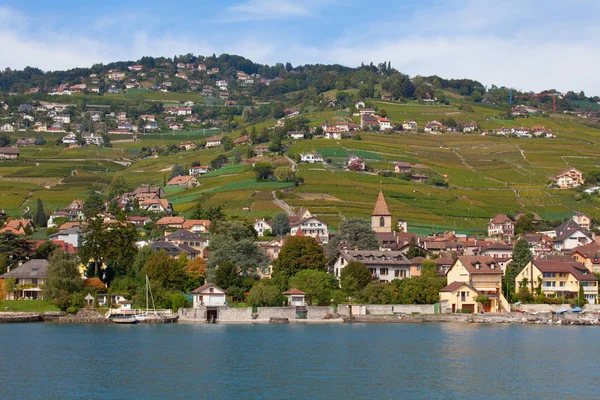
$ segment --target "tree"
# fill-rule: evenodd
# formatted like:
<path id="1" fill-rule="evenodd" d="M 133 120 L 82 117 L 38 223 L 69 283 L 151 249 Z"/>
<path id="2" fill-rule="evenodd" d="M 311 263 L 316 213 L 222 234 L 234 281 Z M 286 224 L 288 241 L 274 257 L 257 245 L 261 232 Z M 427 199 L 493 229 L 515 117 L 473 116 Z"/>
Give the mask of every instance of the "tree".
<path id="1" fill-rule="evenodd" d="M 310 269 L 308 270 L 301 270 L 289 279 L 289 286 L 303 291 L 306 295 L 308 304 L 321 306 L 330 305 L 331 295 L 332 292 L 338 289 L 338 283 L 336 279 L 333 275 L 323 271 Z"/>
<path id="2" fill-rule="evenodd" d="M 190 291 L 200 286 L 204 283 L 206 272 L 206 263 L 204 259 L 200 258 L 195 259 L 187 262 L 184 268 L 185 277 L 186 277 L 184 288 L 185 291 Z"/>
<path id="3" fill-rule="evenodd" d="M 286 235 L 290 232 L 290 224 L 288 216 L 284 213 L 277 213 L 273 218 L 271 225 L 273 233 L 279 237 Z"/>
<path id="4" fill-rule="evenodd" d="M 104 232 L 105 238 L 107 245 L 104 250 L 103 255 L 107 268 L 105 272 L 105 281 L 110 282 L 116 276 L 127 275 L 132 267 L 136 257 L 138 250 L 136 243 L 138 235 L 136 227 L 132 224 L 126 222 L 122 216 L 117 222 L 112 223 L 105 227 Z"/>
<path id="5" fill-rule="evenodd" d="M 50 241 L 45 241 L 35 249 L 33 256 L 34 259 L 48 259 L 48 258 L 53 251 L 59 248 L 59 246 Z"/>
<path id="6" fill-rule="evenodd" d="M 424 250 L 420 247 L 417 244 L 415 237 L 412 237 L 410 242 L 408 252 L 407 250 L 406 256 L 409 260 L 410 259 L 417 257 L 425 257 L 426 254 Z"/>
<path id="7" fill-rule="evenodd" d="M 46 140 L 44 139 L 42 135 L 38 135 L 35 142 L 35 145 L 40 146 L 46 144 Z"/>
<path id="8" fill-rule="evenodd" d="M 210 162 L 210 167 L 213 169 L 219 169 L 228 164 L 228 159 L 226 155 L 222 154 L 220 154 L 214 159 Z"/>
<path id="9" fill-rule="evenodd" d="M 372 274 L 363 263 L 356 261 L 351 261 L 341 270 L 340 278 L 341 288 L 350 296 L 354 297 L 373 280 Z"/>
<path id="10" fill-rule="evenodd" d="M 233 160 L 234 163 L 237 164 L 241 163 L 242 159 L 241 154 L 239 150 L 240 149 L 236 149 L 235 154 Z"/>
<path id="11" fill-rule="evenodd" d="M 33 225 L 36 227 L 46 227 L 47 225 L 47 218 L 44 209 L 42 200 L 38 197 L 37 204 L 37 208 L 35 213 L 33 217 Z"/>
<path id="12" fill-rule="evenodd" d="M 224 150 L 227 151 L 231 150 L 234 146 L 233 140 L 228 136 L 224 136 L 222 140 L 222 145 Z"/>
<path id="13" fill-rule="evenodd" d="M 58 306 L 63 311 L 67 309 L 70 305 L 70 295 L 81 291 L 83 283 L 77 267 L 76 257 L 68 253 L 65 253 L 60 250 L 56 250 L 51 255 L 48 261 L 48 266 L 45 286 L 44 290 L 46 298 L 50 300 Z"/>
<path id="14" fill-rule="evenodd" d="M 104 211 L 105 207 L 104 205 L 104 201 L 100 195 L 96 193 L 92 193 L 84 202 L 83 209 L 84 216 L 88 219 L 99 214 Z"/>
<path id="15" fill-rule="evenodd" d="M 283 297 L 281 292 L 279 288 L 275 285 L 267 281 L 262 280 L 253 286 L 249 293 L 247 297 L 247 302 L 254 307 L 258 307 L 281 306 L 283 302 Z"/>
<path id="16" fill-rule="evenodd" d="M 586 303 L 586 301 L 584 293 L 584 288 L 581 282 L 579 282 L 579 287 L 578 296 L 576 300 L 576 303 L 578 307 L 583 307 Z"/>
<path id="17" fill-rule="evenodd" d="M 130 190 L 130 188 L 126 181 L 126 179 L 122 176 L 114 176 L 109 187 L 109 193 L 108 198 L 113 199 L 118 196 L 120 196 Z"/>
<path id="18" fill-rule="evenodd" d="M 16 235 L 10 232 L 0 233 L 0 254 L 5 254 L 7 261 L 7 265 L 12 266 L 16 266 L 19 261 L 23 261 L 27 259 L 31 252 L 31 245 L 25 238 L 20 235 Z"/>
<path id="19" fill-rule="evenodd" d="M 528 213 L 526 214 L 520 215 L 516 221 L 515 226 L 515 234 L 518 235 L 524 233 L 535 232 L 536 228 L 533 222 L 533 214 Z"/>
<path id="20" fill-rule="evenodd" d="M 177 164 L 175 164 L 172 170 L 170 175 L 169 180 L 173 179 L 173 178 L 178 176 L 182 176 L 186 175 L 186 171 L 185 170 L 181 165 Z"/>
<path id="21" fill-rule="evenodd" d="M 264 266 L 268 261 L 266 253 L 255 245 L 256 233 L 251 225 L 242 221 L 233 220 L 231 221 L 222 221 L 218 223 L 212 237 L 210 246 L 211 254 L 207 262 L 210 278 L 214 277 L 213 274 L 216 268 L 226 262 L 230 262 L 236 266 L 242 275 L 253 275 L 258 267 Z"/>
<path id="22" fill-rule="evenodd" d="M 237 285 L 239 275 L 238 274 L 238 268 L 231 262 L 224 262 L 216 268 L 215 280 L 215 284 L 220 287 L 224 288 L 228 288 Z"/>
<path id="23" fill-rule="evenodd" d="M 185 276 L 184 265 L 178 260 L 174 260 L 163 250 L 162 250 L 149 256 L 144 266 L 143 273 L 147 274 L 150 280 L 155 284 L 160 286 L 166 290 L 180 291 L 184 285 L 186 277 Z"/>
<path id="24" fill-rule="evenodd" d="M 222 205 L 216 206 L 212 206 L 205 210 L 202 206 L 202 202 L 198 202 L 195 206 L 191 216 L 192 219 L 196 219 L 205 220 L 215 221 L 223 219 L 225 215 L 222 210 Z"/>
<path id="25" fill-rule="evenodd" d="M 510 295 L 515 294 L 515 278 L 521 271 L 533 258 L 533 256 L 529 248 L 529 243 L 521 237 L 514 246 L 512 260 L 510 264 L 508 264 L 507 270 L 505 276 L 505 295 L 507 299 L 510 299 Z"/>
<path id="26" fill-rule="evenodd" d="M 392 282 L 387 282 L 371 281 L 359 292 L 357 296 L 360 302 L 371 304 L 391 304 L 398 303 L 399 291 L 397 287 Z"/>
<path id="27" fill-rule="evenodd" d="M 314 238 L 306 236 L 290 236 L 281 249 L 278 257 L 273 264 L 273 279 L 277 280 L 285 288 L 288 279 L 297 273 L 302 270 L 311 269 L 326 272 L 327 268 L 326 259 L 322 247 L 318 244 Z"/>
<path id="28" fill-rule="evenodd" d="M 81 228 L 79 234 L 83 242 L 78 246 L 78 255 L 82 263 L 88 267 L 88 271 L 87 275 L 90 277 L 97 277 L 102 278 L 101 269 L 104 259 L 103 255 L 108 245 L 107 238 L 104 233 L 103 218 L 95 216 L 88 219 L 88 223 Z"/>
<path id="29" fill-rule="evenodd" d="M 349 218 L 340 224 L 339 232 L 334 239 L 330 241 L 326 247 L 326 253 L 330 264 L 334 264 L 340 245 L 344 244 L 349 248 L 356 248 L 360 250 L 379 250 L 379 242 L 376 234 L 371 228 L 371 224 L 367 221 L 363 219 L 353 218 Z"/>
<path id="30" fill-rule="evenodd" d="M 289 166 L 278 166 L 274 171 L 275 176 L 278 181 L 283 182 L 289 182 L 294 181 L 295 177 L 295 174 Z"/>
<path id="31" fill-rule="evenodd" d="M 272 164 L 266 162 L 262 162 L 260 163 L 256 163 L 253 168 L 254 173 L 255 171 L 256 179 L 257 181 L 261 181 L 268 180 L 269 178 L 273 173 L 273 168 Z"/>
<path id="32" fill-rule="evenodd" d="M 445 276 L 439 277 L 436 273 L 437 268 L 435 262 L 431 260 L 426 260 L 422 263 L 421 276 L 399 280 L 392 281 L 399 288 L 399 301 L 403 304 L 435 304 L 439 299 L 439 291 L 447 285 L 447 280 Z"/>

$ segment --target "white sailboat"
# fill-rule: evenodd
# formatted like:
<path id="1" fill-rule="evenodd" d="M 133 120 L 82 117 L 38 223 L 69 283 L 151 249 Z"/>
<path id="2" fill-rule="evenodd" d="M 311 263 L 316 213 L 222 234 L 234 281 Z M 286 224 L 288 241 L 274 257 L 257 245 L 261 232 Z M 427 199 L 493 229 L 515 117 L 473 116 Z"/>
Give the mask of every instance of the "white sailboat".
<path id="1" fill-rule="evenodd" d="M 154 302 L 149 281 L 148 275 L 146 275 L 146 311 L 142 313 L 135 314 L 133 317 L 139 322 L 144 321 L 150 318 L 154 318 L 158 319 L 162 317 L 157 313 Z M 152 310 L 149 309 L 149 299 L 151 300 L 152 306 Z"/>

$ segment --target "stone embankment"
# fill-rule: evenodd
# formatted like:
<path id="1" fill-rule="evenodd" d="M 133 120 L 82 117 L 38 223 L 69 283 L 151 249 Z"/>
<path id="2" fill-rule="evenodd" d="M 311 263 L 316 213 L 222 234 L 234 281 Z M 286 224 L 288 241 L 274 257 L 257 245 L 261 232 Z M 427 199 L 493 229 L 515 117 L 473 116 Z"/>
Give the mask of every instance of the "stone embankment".
<path id="1" fill-rule="evenodd" d="M 42 317 L 40 313 L 32 312 L 0 312 L 0 323 L 14 323 L 33 322 L 37 322 L 42 321 Z"/>
<path id="2" fill-rule="evenodd" d="M 57 319 L 57 322 L 61 324 L 108 324 L 113 323 L 113 321 L 105 317 L 104 315 L 97 311 L 92 309 L 81 309 L 74 315 L 70 314 L 65 316 L 62 316 Z"/>

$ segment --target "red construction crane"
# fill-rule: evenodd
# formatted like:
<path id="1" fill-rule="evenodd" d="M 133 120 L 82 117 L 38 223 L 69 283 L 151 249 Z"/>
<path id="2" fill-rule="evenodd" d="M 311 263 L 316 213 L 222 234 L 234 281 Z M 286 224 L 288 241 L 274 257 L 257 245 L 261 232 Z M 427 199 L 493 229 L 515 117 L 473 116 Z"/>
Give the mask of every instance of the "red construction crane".
<path id="1" fill-rule="evenodd" d="M 553 112 L 557 112 L 556 97 L 559 95 L 555 93 L 541 93 L 539 94 L 527 94 L 515 96 L 515 98 L 521 98 L 526 99 L 535 97 L 538 98 L 542 98 L 550 96 L 552 96 L 553 100 Z"/>

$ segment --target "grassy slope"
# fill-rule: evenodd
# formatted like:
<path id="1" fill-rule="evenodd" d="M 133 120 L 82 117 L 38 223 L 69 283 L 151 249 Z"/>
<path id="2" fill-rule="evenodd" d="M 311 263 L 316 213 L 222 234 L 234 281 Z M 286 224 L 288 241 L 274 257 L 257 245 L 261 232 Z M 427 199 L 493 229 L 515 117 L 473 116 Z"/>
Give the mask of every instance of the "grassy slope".
<path id="1" fill-rule="evenodd" d="M 35 312 L 60 311 L 58 307 L 47 301 L 41 300 L 5 300 L 0 302 L 0 311 L 6 311 L 4 310 L 12 311 Z"/>
<path id="2" fill-rule="evenodd" d="M 342 216 L 369 217 L 379 188 L 384 190 L 392 213 L 409 221 L 411 226 L 436 229 L 453 228 L 476 231 L 483 229 L 490 216 L 496 213 L 530 210 L 549 218 L 566 217 L 576 209 L 600 218 L 600 209 L 596 202 L 576 202 L 571 192 L 549 189 L 546 185 L 549 177 L 569 165 L 586 171 L 597 166 L 600 149 L 598 145 L 600 132 L 581 124 L 577 118 L 560 114 L 516 120 L 498 120 L 501 110 L 474 104 L 472 112 L 464 112 L 453 106 L 424 106 L 414 102 L 403 104 L 375 100 L 378 109 L 385 109 L 394 123 L 413 118 L 421 125 L 431 120 L 451 117 L 458 121 L 475 121 L 485 130 L 499 127 L 544 125 L 558 135 L 558 139 L 515 139 L 456 134 L 433 135 L 425 134 L 361 134 L 362 140 L 300 140 L 291 144 L 289 151 L 292 155 L 307 151 L 317 151 L 332 159 L 333 166 L 299 165 L 306 184 L 282 195 L 291 206 L 310 208 L 336 227 Z M 184 152 L 164 157 L 142 160 L 126 168 L 110 160 L 126 160 L 138 149 L 145 146 L 178 144 L 185 137 L 165 135 L 143 136 L 139 142 L 115 143 L 112 149 L 85 148 L 68 150 L 50 143 L 41 148 L 24 149 L 20 160 L 0 162 L 0 200 L 3 208 L 15 216 L 23 206 L 32 206 L 38 197 L 42 198 L 47 210 L 65 206 L 71 199 L 85 197 L 94 189 L 100 190 L 116 175 L 124 175 L 133 186 L 144 183 L 161 184 L 175 163 L 188 168 L 194 160 L 206 165 L 224 150 L 210 149 Z M 176 210 L 187 216 L 197 200 L 205 200 L 206 206 L 222 204 L 228 213 L 254 218 L 272 215 L 280 211 L 271 200 L 271 191 L 286 188 L 288 184 L 255 182 L 249 164 L 228 167 L 200 178 L 201 187 L 168 194 Z M 448 175 L 449 188 L 436 188 L 422 184 L 365 174 L 345 172 L 338 167 L 351 152 L 365 158 L 370 167 L 390 170 L 395 160 L 423 164 L 424 169 Z M 307 115 L 312 126 L 342 118 L 341 112 L 325 111 Z M 257 125 L 257 130 L 273 125 L 274 120 Z M 325 198 L 318 197 L 319 192 L 331 195 Z M 225 154 L 230 158 L 235 153 L 233 149 Z M 240 147 L 240 153 L 246 155 L 246 147 Z M 238 137 L 241 131 L 235 131 L 231 137 Z M 78 171 L 76 178 L 71 175 L 73 169 Z"/>

